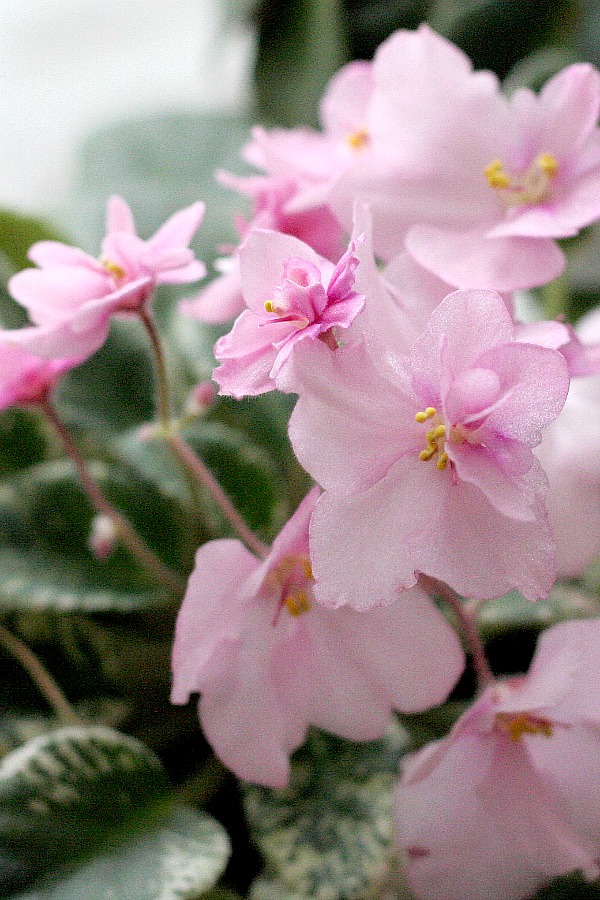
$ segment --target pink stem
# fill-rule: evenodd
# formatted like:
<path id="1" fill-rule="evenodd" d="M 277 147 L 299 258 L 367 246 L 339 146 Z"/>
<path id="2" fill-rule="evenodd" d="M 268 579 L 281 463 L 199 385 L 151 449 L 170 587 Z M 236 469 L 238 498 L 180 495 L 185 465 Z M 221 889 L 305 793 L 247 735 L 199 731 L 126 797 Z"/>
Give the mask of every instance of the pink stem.
<path id="1" fill-rule="evenodd" d="M 87 464 L 53 406 L 48 398 L 38 403 L 59 436 L 66 452 L 76 467 L 82 484 L 95 509 L 109 518 L 126 546 L 146 570 L 172 593 L 180 597 L 185 592 L 185 584 L 177 575 L 167 568 L 139 536 L 127 519 L 110 504 L 90 474 Z"/>
<path id="2" fill-rule="evenodd" d="M 419 584 L 431 597 L 436 596 L 447 602 L 455 613 L 471 655 L 477 676 L 478 684 L 481 690 L 495 680 L 486 655 L 483 642 L 475 624 L 473 617 L 465 607 L 459 595 L 451 588 L 443 582 L 421 573 L 419 577 Z"/>
<path id="3" fill-rule="evenodd" d="M 268 554 L 270 548 L 260 540 L 246 524 L 219 483 L 205 464 L 194 452 L 178 433 L 171 433 L 168 438 L 169 443 L 173 452 L 187 469 L 208 492 L 239 537 L 254 554 L 261 558 L 265 558 Z"/>

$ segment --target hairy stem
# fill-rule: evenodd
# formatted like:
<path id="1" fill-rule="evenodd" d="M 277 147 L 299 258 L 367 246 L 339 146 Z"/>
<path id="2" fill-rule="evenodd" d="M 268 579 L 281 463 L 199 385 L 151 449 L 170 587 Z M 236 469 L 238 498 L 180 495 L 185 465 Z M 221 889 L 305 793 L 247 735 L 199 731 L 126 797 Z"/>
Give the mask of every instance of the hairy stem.
<path id="1" fill-rule="evenodd" d="M 443 582 L 420 573 L 419 578 L 419 585 L 431 596 L 437 596 L 449 604 L 457 618 L 472 659 L 480 690 L 484 688 L 494 680 L 494 676 L 488 662 L 483 642 L 476 626 L 473 616 L 465 606 L 458 594 L 451 588 Z"/>
<path id="2" fill-rule="evenodd" d="M 142 307 L 138 313 L 141 321 L 149 337 L 153 352 L 156 374 L 158 418 L 163 429 L 168 432 L 171 425 L 171 406 L 169 394 L 167 372 L 165 358 L 160 337 L 152 316 Z"/>
<path id="3" fill-rule="evenodd" d="M 65 724 L 81 724 L 81 720 L 67 699 L 58 685 L 34 653 L 17 637 L 0 625 L 0 645 L 6 649 L 23 667 L 55 712 L 58 718 Z"/>
<path id="4" fill-rule="evenodd" d="M 242 517 L 238 512 L 219 483 L 205 464 L 194 452 L 180 435 L 176 433 L 171 433 L 168 438 L 169 444 L 173 452 L 185 467 L 208 492 L 238 536 L 254 554 L 261 558 L 265 558 L 270 550 L 247 525 Z"/>
<path id="5" fill-rule="evenodd" d="M 90 473 L 86 462 L 50 401 L 47 399 L 38 403 L 60 438 L 65 451 L 75 465 L 82 484 L 95 509 L 109 518 L 122 541 L 143 567 L 148 572 L 171 593 L 181 596 L 185 589 L 185 583 L 161 561 L 137 533 L 127 519 L 110 504 Z"/>
<path id="6" fill-rule="evenodd" d="M 263 559 L 268 553 L 269 549 L 254 533 L 247 525 L 217 480 L 201 458 L 197 456 L 171 424 L 167 374 L 164 354 L 160 337 L 153 320 L 146 310 L 142 309 L 138 314 L 148 334 L 154 354 L 157 383 L 158 405 L 159 418 L 162 429 L 172 451 L 188 474 L 207 491 L 237 535 L 253 553 Z"/>

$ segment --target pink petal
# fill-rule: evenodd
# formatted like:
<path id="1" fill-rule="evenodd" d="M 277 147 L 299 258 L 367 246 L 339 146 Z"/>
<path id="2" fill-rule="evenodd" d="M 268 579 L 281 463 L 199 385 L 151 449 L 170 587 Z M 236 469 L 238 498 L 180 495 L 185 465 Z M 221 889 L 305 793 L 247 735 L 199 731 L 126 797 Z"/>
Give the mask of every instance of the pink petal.
<path id="1" fill-rule="evenodd" d="M 505 386 L 505 393 L 486 418 L 485 428 L 493 430 L 507 437 L 534 446 L 540 441 L 540 430 L 556 419 L 563 407 L 569 390 L 569 377 L 568 368 L 563 356 L 559 352 L 532 344 L 512 343 L 485 351 L 478 359 L 478 364 L 493 369 L 498 372 Z"/>
<path id="2" fill-rule="evenodd" d="M 54 266 L 47 269 L 26 269 L 9 279 L 8 289 L 12 296 L 27 309 L 33 322 L 40 325 L 49 325 L 60 321 L 76 312 L 82 305 L 91 300 L 104 297 L 114 290 L 113 280 L 108 273 L 102 274 L 87 267 Z"/>
<path id="3" fill-rule="evenodd" d="M 115 232 L 125 232 L 135 234 L 135 224 L 131 210 L 127 203 L 119 195 L 114 195 L 109 198 L 107 205 L 106 224 L 106 230 L 107 234 Z"/>
<path id="4" fill-rule="evenodd" d="M 221 642 L 237 640 L 242 629 L 245 604 L 239 600 L 239 590 L 244 581 L 259 565 L 259 561 L 236 540 L 224 539 L 203 544 L 196 553 L 195 567 L 189 580 L 185 597 L 177 618 L 172 662 L 173 668 L 173 685 L 171 699 L 173 703 L 187 703 L 190 695 L 199 691 L 203 671 Z"/>
<path id="5" fill-rule="evenodd" d="M 249 309 L 260 315 L 264 315 L 264 303 L 268 301 L 279 286 L 284 272 L 284 264 L 291 257 L 301 257 L 319 269 L 323 261 L 310 247 L 292 236 L 261 229 L 252 229 L 239 251 L 241 278 L 244 299 Z M 332 269 L 331 265 L 327 262 L 327 268 Z"/>
<path id="6" fill-rule="evenodd" d="M 472 290 L 451 293 L 434 309 L 422 335 L 416 339 L 411 355 L 411 365 L 415 390 L 425 399 L 431 398 L 431 405 L 436 407 L 441 397 L 442 378 L 447 375 L 440 350 L 443 337 L 445 345 L 445 356 L 449 375 L 453 377 L 479 363 L 479 358 L 484 351 L 514 339 L 514 326 L 510 315 L 501 297 L 496 292 Z"/>
<path id="7" fill-rule="evenodd" d="M 310 533 L 311 556 L 316 583 L 315 592 L 317 599 L 325 605 L 334 608 L 347 604 L 358 611 L 387 604 L 397 599 L 399 591 L 416 584 L 415 563 L 410 551 L 412 543 L 429 543 L 431 534 L 437 530 L 439 496 L 444 473 L 412 459 L 405 458 L 396 463 L 388 474 L 367 491 L 356 496 L 341 497 L 327 492 L 320 499 L 313 516 Z"/>
<path id="8" fill-rule="evenodd" d="M 537 474 L 533 470 L 526 476 L 535 487 L 537 498 L 535 502 L 536 521 L 529 523 L 506 517 L 495 509 L 480 490 L 464 481 L 439 491 L 434 526 L 427 536 L 427 540 L 413 541 L 409 549 L 416 569 L 448 583 L 462 596 L 477 599 L 488 599 L 501 596 L 514 588 L 519 589 L 527 599 L 535 600 L 547 597 L 554 583 L 556 570 L 555 547 L 540 498 L 543 488 L 536 484 Z M 493 542 L 489 538 L 490 534 L 494 535 Z"/>
<path id="9" fill-rule="evenodd" d="M 187 247 L 202 222 L 205 211 L 205 203 L 197 202 L 177 212 L 169 218 L 165 222 L 150 239 L 147 243 L 152 252 L 165 252 L 171 249 L 183 248 Z"/>
<path id="10" fill-rule="evenodd" d="M 410 229 L 406 241 L 406 248 L 419 263 L 444 280 L 460 288 L 486 288 L 502 292 L 539 286 L 556 278 L 564 268 L 564 257 L 560 249 L 549 239 L 516 237 L 492 239 L 483 231 L 477 230 L 459 232 L 423 225 L 418 225 Z"/>
<path id="11" fill-rule="evenodd" d="M 365 489 L 380 479 L 406 449 L 416 446 L 421 436 L 414 421 L 415 404 L 396 390 L 393 385 L 379 375 L 364 345 L 343 347 L 333 353 L 316 342 L 311 349 L 311 356 L 298 349 L 294 366 L 296 385 L 300 397 L 289 422 L 289 436 L 299 461 L 324 488 L 346 492 Z"/>

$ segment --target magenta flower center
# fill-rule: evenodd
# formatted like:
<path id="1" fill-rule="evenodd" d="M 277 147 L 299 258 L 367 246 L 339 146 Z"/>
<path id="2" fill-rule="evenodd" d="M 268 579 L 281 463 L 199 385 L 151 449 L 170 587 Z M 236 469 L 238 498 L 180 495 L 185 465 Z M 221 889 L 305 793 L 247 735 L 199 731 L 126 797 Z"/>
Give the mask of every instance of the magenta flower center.
<path id="1" fill-rule="evenodd" d="M 499 159 L 495 159 L 485 168 L 484 173 L 489 186 L 497 192 L 506 206 L 535 205 L 545 202 L 548 198 L 551 182 L 556 177 L 558 170 L 558 162 L 552 154 L 544 152 L 537 155 L 522 175 L 514 175 L 507 171 L 503 162 Z"/>

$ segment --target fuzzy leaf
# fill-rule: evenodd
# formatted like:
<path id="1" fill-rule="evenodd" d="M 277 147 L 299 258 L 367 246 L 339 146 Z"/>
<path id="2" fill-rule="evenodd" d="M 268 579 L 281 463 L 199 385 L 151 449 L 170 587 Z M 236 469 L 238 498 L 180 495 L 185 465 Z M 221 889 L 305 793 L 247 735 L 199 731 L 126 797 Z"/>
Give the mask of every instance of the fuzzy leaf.
<path id="1" fill-rule="evenodd" d="M 229 856 L 229 842 L 223 830 L 208 816 L 168 803 L 166 776 L 158 758 L 139 741 L 104 727 L 73 727 L 60 729 L 32 740 L 5 758 L 0 767 L 0 858 L 12 862 L 4 870 L 4 897 L 9 888 L 38 880 L 38 887 L 18 896 L 19 900 L 97 900 L 115 896 L 122 900 L 191 900 L 214 885 Z"/>
<path id="2" fill-rule="evenodd" d="M 387 882 L 393 857 L 392 786 L 397 774 L 400 759 L 407 746 L 407 733 L 395 726 L 382 740 L 360 744 L 342 741 L 329 735 L 313 732 L 306 745 L 294 756 L 290 786 L 282 790 L 273 790 L 249 785 L 244 787 L 245 806 L 252 833 L 267 862 L 267 881 L 262 883 L 263 896 L 269 881 L 280 881 L 293 898 L 295 894 L 320 900 L 357 900 Z"/>
<path id="3" fill-rule="evenodd" d="M 163 605 L 170 600 L 143 572 L 135 559 L 120 545 L 108 559 L 99 561 L 93 557 L 87 546 L 93 512 L 68 460 L 38 465 L 2 483 L 0 491 L 0 608 L 4 611 L 26 611 L 45 609 L 64 611 L 130 611 Z M 140 478 L 132 478 L 131 470 L 94 463 L 91 470 L 107 495 L 141 532 L 150 545 L 158 545 L 167 558 L 177 559 L 177 522 L 174 509 L 158 496 L 156 489 Z"/>

